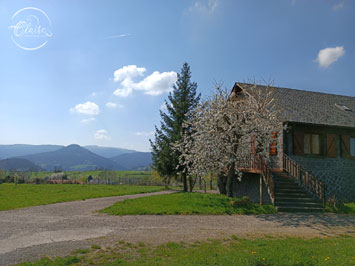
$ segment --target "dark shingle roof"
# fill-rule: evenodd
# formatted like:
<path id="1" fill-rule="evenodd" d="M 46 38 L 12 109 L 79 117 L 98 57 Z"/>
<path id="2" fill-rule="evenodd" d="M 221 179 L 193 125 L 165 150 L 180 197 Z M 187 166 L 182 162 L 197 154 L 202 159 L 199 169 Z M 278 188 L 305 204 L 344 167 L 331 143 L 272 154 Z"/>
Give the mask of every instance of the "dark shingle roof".
<path id="1" fill-rule="evenodd" d="M 283 122 L 293 122 L 323 125 L 347 127 L 351 127 L 355 128 L 355 97 L 322 93 L 310 91 L 300 90 L 285 88 L 273 87 L 275 97 L 275 101 L 281 112 L 280 119 Z M 253 84 L 243 83 L 235 83 L 234 90 L 238 87 L 242 89 L 249 89 L 253 87 Z M 351 110 L 343 110 L 342 105 L 350 109 Z M 259 87 L 263 87 L 266 89 L 269 87 L 257 85 Z"/>

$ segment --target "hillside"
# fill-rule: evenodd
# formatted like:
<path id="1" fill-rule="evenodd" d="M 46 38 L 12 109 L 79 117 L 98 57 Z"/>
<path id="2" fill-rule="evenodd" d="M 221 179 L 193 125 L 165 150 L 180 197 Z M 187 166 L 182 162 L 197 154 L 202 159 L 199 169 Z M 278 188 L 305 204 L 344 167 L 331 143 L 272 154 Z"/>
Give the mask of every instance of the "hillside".
<path id="1" fill-rule="evenodd" d="M 93 145 L 89 145 L 87 146 L 82 146 L 86 149 L 103 157 L 109 158 L 123 154 L 128 153 L 132 153 L 137 151 L 120 148 L 110 147 L 104 147 Z"/>
<path id="2" fill-rule="evenodd" d="M 120 165 L 124 166 L 129 170 L 150 170 L 151 168 L 152 160 L 152 156 L 150 152 L 132 152 L 134 153 L 129 153 L 116 156 L 111 158 L 111 160 L 112 160 Z"/>
<path id="3" fill-rule="evenodd" d="M 51 171 L 58 169 L 69 171 L 72 170 L 80 171 L 93 170 L 101 168 L 103 169 L 118 170 L 125 170 L 126 168 L 121 166 L 117 163 L 107 158 L 98 155 L 78 145 L 73 144 L 60 149 L 55 151 L 22 156 L 20 158 L 28 160 L 38 165 L 42 168 Z"/>
<path id="4" fill-rule="evenodd" d="M 13 145 L 0 145 L 0 159 L 4 159 L 13 157 L 17 157 L 27 155 L 54 151 L 62 148 L 65 146 L 55 145 L 37 145 L 19 144 L 15 144 Z"/>
<path id="5" fill-rule="evenodd" d="M 0 160 L 0 169 L 7 171 L 11 170 L 22 171 L 39 171 L 44 170 L 32 162 L 28 160 L 19 158 L 12 158 L 8 159 Z"/>

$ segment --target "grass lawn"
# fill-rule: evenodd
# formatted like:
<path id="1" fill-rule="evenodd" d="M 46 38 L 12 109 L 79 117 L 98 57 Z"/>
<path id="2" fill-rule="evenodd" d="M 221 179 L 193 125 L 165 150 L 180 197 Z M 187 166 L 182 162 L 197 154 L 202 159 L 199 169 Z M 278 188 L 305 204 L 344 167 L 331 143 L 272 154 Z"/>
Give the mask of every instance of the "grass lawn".
<path id="1" fill-rule="evenodd" d="M 172 214 L 258 214 L 271 213 L 275 212 L 275 208 L 273 206 L 269 205 L 260 206 L 244 199 L 230 198 L 222 195 L 198 193 L 175 193 L 175 194 L 151 196 L 147 198 L 133 199 L 128 199 L 117 203 L 101 211 L 108 214 L 117 215 L 134 215 L 155 214 L 159 215 L 166 214 L 174 215 Z"/>
<path id="2" fill-rule="evenodd" d="M 344 205 L 338 208 L 334 208 L 333 206 L 327 205 L 326 207 L 326 211 L 329 212 L 337 213 L 348 214 L 355 214 L 355 202 L 352 202 L 348 203 L 344 203 Z"/>
<path id="3" fill-rule="evenodd" d="M 224 241 L 212 240 L 200 243 L 196 242 L 192 244 L 178 243 L 169 243 L 158 246 L 147 246 L 143 243 L 133 244 L 122 242 L 111 248 L 102 248 L 97 245 L 93 245 L 90 249 L 80 250 L 73 252 L 73 256 L 64 258 L 56 258 L 52 260 L 48 258 L 44 258 L 37 262 L 21 264 L 23 266 L 66 265 L 159 265 L 179 266 L 182 265 L 186 266 L 199 265 L 224 265 L 228 266 L 233 265 L 251 266 L 282 265 L 354 265 L 355 261 L 355 256 L 353 248 L 355 245 L 355 238 L 344 236 L 342 237 L 305 239 L 297 238 L 288 238 L 282 239 L 278 238 L 249 240 L 233 238 Z"/>
<path id="4" fill-rule="evenodd" d="M 66 184 L 44 184 L 40 185 L 28 184 L 20 184 L 16 186 L 13 184 L 0 184 L 0 210 L 6 210 L 54 203 L 88 199 L 93 198 L 113 196 L 119 196 L 131 194 L 146 193 L 164 190 L 164 187 L 156 186 L 139 186 L 117 185 L 88 185 Z"/>

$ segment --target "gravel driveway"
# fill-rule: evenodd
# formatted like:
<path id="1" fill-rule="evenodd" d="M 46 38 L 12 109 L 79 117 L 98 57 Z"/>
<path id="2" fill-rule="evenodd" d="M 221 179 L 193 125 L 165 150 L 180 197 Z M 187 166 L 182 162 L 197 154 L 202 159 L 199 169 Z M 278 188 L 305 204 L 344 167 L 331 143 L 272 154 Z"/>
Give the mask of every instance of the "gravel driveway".
<path id="1" fill-rule="evenodd" d="M 234 234 L 240 237 L 256 237 L 265 235 L 313 237 L 317 236 L 346 234 L 355 236 L 355 216 L 330 214 L 298 214 L 283 213 L 264 215 L 191 215 L 187 216 L 179 215 L 160 216 L 156 215 L 132 216 L 111 216 L 95 212 L 111 205 L 117 201 L 132 198 L 143 197 L 160 194 L 172 193 L 171 190 L 153 193 L 94 199 L 54 204 L 9 211 L 0 211 L 0 265 L 9 265 L 25 261 L 38 259 L 44 255 L 68 255 L 73 249 L 90 247 L 94 243 L 102 245 L 109 245 L 119 240 L 134 242 L 141 241 L 156 244 L 169 241 L 186 241 L 203 240 L 209 238 L 226 238 Z"/>

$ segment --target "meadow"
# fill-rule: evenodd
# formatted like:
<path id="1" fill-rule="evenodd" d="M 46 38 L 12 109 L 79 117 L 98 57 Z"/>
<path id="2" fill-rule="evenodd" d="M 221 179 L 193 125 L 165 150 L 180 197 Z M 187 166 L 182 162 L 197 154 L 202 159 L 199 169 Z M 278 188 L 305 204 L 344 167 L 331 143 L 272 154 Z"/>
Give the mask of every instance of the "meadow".
<path id="1" fill-rule="evenodd" d="M 152 175 L 151 171 L 109 171 L 97 170 L 94 170 L 90 171 L 64 171 L 68 178 L 74 180 L 79 179 L 79 178 L 84 176 L 86 177 L 90 176 L 95 177 L 100 177 L 100 176 L 104 177 L 105 175 L 116 180 L 120 178 L 126 177 L 135 178 L 142 178 L 151 177 Z M 42 179 L 53 174 L 53 172 L 29 172 L 28 174 L 29 178 L 33 179 L 38 178 Z"/>
<path id="2" fill-rule="evenodd" d="M 10 184 L 5 183 L 0 185 L 0 211 L 27 207 L 41 205 L 79 200 L 83 200 L 93 198 L 115 196 L 119 196 L 142 193 L 154 192 L 164 190 L 164 187 L 160 186 L 140 186 L 118 185 L 91 185 L 69 184 Z"/>
<path id="3" fill-rule="evenodd" d="M 219 240 L 212 240 L 187 244 L 182 242 L 178 243 L 172 242 L 157 246 L 149 245 L 142 243 L 134 244 L 123 242 L 119 242 L 113 247 L 107 247 L 103 248 L 97 245 L 93 245 L 90 249 L 83 249 L 75 251 L 72 256 L 63 258 L 44 258 L 37 262 L 20 264 L 22 266 L 67 265 L 161 265 L 179 266 L 182 265 L 188 266 L 197 265 L 241 265 L 245 266 L 290 265 L 354 265 L 355 261 L 355 256 L 353 248 L 355 245 L 355 238 L 350 236 L 334 237 L 326 237 L 310 239 L 294 238 L 275 238 L 269 237 L 258 239 L 239 239 L 233 235 L 231 239 Z"/>
<path id="4" fill-rule="evenodd" d="M 236 198 L 230 198 L 226 196 L 217 194 L 189 193 L 185 193 L 181 192 L 172 194 L 151 196 L 146 198 L 128 199 L 118 202 L 111 206 L 101 211 L 102 212 L 113 215 L 145 215 L 149 214 L 154 215 L 185 215 L 208 214 L 218 215 L 223 214 L 258 214 L 275 213 L 275 208 L 270 205 L 260 205 L 252 202 L 245 198 L 240 199 Z"/>

